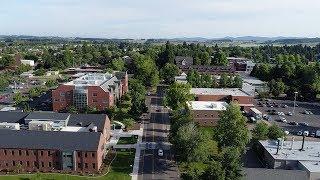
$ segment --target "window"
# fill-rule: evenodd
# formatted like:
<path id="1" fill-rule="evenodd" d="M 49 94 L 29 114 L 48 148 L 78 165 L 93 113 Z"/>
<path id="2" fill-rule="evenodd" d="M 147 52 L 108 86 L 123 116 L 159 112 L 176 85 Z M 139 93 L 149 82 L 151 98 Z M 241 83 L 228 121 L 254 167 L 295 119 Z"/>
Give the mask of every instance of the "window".
<path id="1" fill-rule="evenodd" d="M 85 168 L 88 168 L 88 164 L 86 162 L 85 164 Z"/>
<path id="2" fill-rule="evenodd" d="M 97 97 L 97 93 L 93 93 L 93 97 Z"/>
<path id="3" fill-rule="evenodd" d="M 199 114 L 196 114 L 196 117 L 199 117 Z"/>
<path id="4" fill-rule="evenodd" d="M 82 166 L 82 164 L 80 163 L 78 163 L 78 168 L 81 168 Z"/>
<path id="5" fill-rule="evenodd" d="M 65 95 L 64 91 L 63 93 L 62 91 L 60 94 L 61 97 L 64 97 Z"/>
<path id="6" fill-rule="evenodd" d="M 43 151 L 41 151 L 41 156 L 43 156 Z"/>
<path id="7" fill-rule="evenodd" d="M 27 166 L 29 167 L 30 166 L 30 162 L 28 160 L 27 162 Z"/>
<path id="8" fill-rule="evenodd" d="M 11 154 L 14 155 L 14 150 L 12 150 Z"/>
<path id="9" fill-rule="evenodd" d="M 41 162 L 41 166 L 44 167 L 44 162 Z"/>
<path id="10" fill-rule="evenodd" d="M 53 166 L 52 165 L 51 161 L 50 163 L 49 161 L 49 167 Z"/>
<path id="11" fill-rule="evenodd" d="M 92 157 L 95 157 L 95 153 L 92 153 Z"/>
<path id="12" fill-rule="evenodd" d="M 93 169 L 97 168 L 96 167 L 95 163 L 92 163 L 92 164 Z"/>
<path id="13" fill-rule="evenodd" d="M 35 160 L 33 164 L 36 168 L 38 165 L 38 164 Z"/>
<path id="14" fill-rule="evenodd" d="M 7 150 L 4 150 L 4 154 L 7 155 Z"/>
<path id="15" fill-rule="evenodd" d="M 56 166 L 59 167 L 60 166 L 59 162 L 56 162 Z"/>
<path id="16" fill-rule="evenodd" d="M 205 117 L 207 117 L 207 114 L 205 114 Z"/>
<path id="17" fill-rule="evenodd" d="M 26 156 L 29 156 L 29 152 L 30 151 L 26 150 Z"/>
<path id="18" fill-rule="evenodd" d="M 93 102 L 97 102 L 97 100 L 95 99 L 93 99 Z"/>
<path id="19" fill-rule="evenodd" d="M 48 156 L 51 156 L 51 152 L 49 150 L 48 152 Z"/>
<path id="20" fill-rule="evenodd" d="M 12 162 L 13 166 L 17 165 L 16 164 L 15 161 Z"/>
<path id="21" fill-rule="evenodd" d="M 19 151 L 19 155 L 20 157 L 22 153 L 20 149 Z"/>
<path id="22" fill-rule="evenodd" d="M 21 160 L 20 163 L 21 166 L 23 164 Z"/>
<path id="23" fill-rule="evenodd" d="M 81 152 L 79 152 L 77 153 L 78 157 L 81 157 Z"/>
<path id="24" fill-rule="evenodd" d="M 212 115 L 211 113 L 211 117 L 214 117 L 213 113 Z"/>
<path id="25" fill-rule="evenodd" d="M 60 100 L 58 99 L 54 99 L 55 102 L 58 102 Z"/>
<path id="26" fill-rule="evenodd" d="M 85 157 L 87 157 L 87 153 L 85 153 Z"/>

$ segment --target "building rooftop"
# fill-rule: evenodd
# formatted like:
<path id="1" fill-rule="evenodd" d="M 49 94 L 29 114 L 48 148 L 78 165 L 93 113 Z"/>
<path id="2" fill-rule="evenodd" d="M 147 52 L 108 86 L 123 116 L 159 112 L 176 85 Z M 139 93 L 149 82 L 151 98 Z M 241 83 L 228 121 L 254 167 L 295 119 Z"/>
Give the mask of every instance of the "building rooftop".
<path id="1" fill-rule="evenodd" d="M 281 147 L 278 153 L 279 154 L 276 154 L 277 150 L 277 141 L 275 140 L 269 140 L 265 141 L 260 141 L 261 145 L 263 145 L 263 146 L 274 159 L 281 160 L 292 160 L 303 161 L 316 162 L 320 162 L 320 142 L 310 141 L 305 141 L 304 147 L 304 151 L 300 151 L 300 150 L 302 146 L 302 141 L 284 141 L 283 144 L 282 148 Z M 306 164 L 306 165 L 311 167 L 312 168 L 314 167 L 311 162 L 311 164 Z M 315 167 L 319 167 L 318 170 L 320 170 L 320 165 L 315 166 Z M 292 150 L 291 148 L 292 145 Z"/>
<path id="2" fill-rule="evenodd" d="M 307 180 L 309 179 L 307 174 L 305 171 L 299 170 L 290 170 L 276 169 L 256 168 L 244 168 L 244 179 L 249 180 Z"/>
<path id="3" fill-rule="evenodd" d="M 251 85 L 263 85 L 267 83 L 265 82 L 253 77 L 244 77 L 243 80 L 243 82 L 247 83 Z"/>
<path id="4" fill-rule="evenodd" d="M 251 96 L 240 89 L 236 88 L 192 88 L 191 91 L 192 94 L 201 95 L 223 95 L 240 96 Z"/>
<path id="5" fill-rule="evenodd" d="M 26 116 L 25 120 L 53 120 L 51 121 L 58 120 L 67 120 L 69 118 L 70 114 L 68 113 L 64 113 L 48 112 L 32 112 L 27 115 L 29 116 Z"/>
<path id="6" fill-rule="evenodd" d="M 30 113 L 22 112 L 16 112 L 4 111 L 0 111 L 0 122 L 17 123 L 24 124 L 24 118 Z"/>
<path id="7" fill-rule="evenodd" d="M 107 117 L 107 115 L 103 114 L 71 114 L 68 122 L 67 126 L 74 126 L 83 127 L 87 127 L 90 125 L 98 126 L 97 127 L 98 131 L 103 131 L 104 127 L 105 120 Z"/>
<path id="8" fill-rule="evenodd" d="M 0 132 L 0 148 L 9 148 L 16 149 L 14 148 L 29 149 L 39 149 L 64 150 L 75 151 L 79 150 L 86 151 L 95 151 L 98 149 L 100 138 L 102 134 L 100 133 L 90 132 L 76 133 L 72 132 L 54 131 L 39 131 L 21 130 L 17 131 L 7 130 L 2 129 Z"/>
<path id="9" fill-rule="evenodd" d="M 188 105 L 190 108 L 190 109 L 195 110 L 208 110 L 219 111 L 226 110 L 226 109 L 228 105 L 226 102 L 212 101 L 190 101 L 189 100 Z"/>
<path id="10" fill-rule="evenodd" d="M 72 81 L 65 83 L 65 85 L 69 85 L 84 86 L 99 86 L 108 81 L 114 77 L 112 74 L 106 73 L 107 74 L 99 73 L 89 73 L 81 76 Z"/>

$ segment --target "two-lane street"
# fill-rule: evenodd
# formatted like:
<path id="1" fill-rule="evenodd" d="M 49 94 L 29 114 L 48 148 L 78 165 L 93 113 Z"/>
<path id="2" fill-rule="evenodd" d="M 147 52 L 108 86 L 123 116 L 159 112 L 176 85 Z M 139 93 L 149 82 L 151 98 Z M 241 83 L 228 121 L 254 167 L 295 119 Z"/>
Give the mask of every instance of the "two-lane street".
<path id="1" fill-rule="evenodd" d="M 143 140 L 146 144 L 146 149 L 141 152 L 139 171 L 139 175 L 138 179 L 179 179 L 178 169 L 173 158 L 168 140 L 168 135 L 170 127 L 169 114 L 167 109 L 162 106 L 162 102 L 164 94 L 163 90 L 160 86 L 157 91 L 157 95 L 149 96 L 146 98 L 150 98 L 147 105 L 150 113 L 150 121 L 144 121 L 144 133 Z M 158 152 L 159 148 L 163 150 L 163 156 L 158 156 Z"/>

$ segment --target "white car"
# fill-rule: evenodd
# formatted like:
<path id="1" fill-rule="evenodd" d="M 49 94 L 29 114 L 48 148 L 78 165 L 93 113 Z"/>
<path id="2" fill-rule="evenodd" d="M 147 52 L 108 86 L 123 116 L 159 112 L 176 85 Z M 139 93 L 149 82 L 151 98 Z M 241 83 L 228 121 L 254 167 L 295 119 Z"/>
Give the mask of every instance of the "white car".
<path id="1" fill-rule="evenodd" d="M 158 156 L 162 157 L 163 155 L 163 150 L 162 149 L 158 149 Z"/>
<path id="2" fill-rule="evenodd" d="M 285 134 L 288 135 L 291 133 L 288 131 L 284 131 Z"/>
<path id="3" fill-rule="evenodd" d="M 303 134 L 305 136 L 309 136 L 309 131 L 304 131 Z"/>

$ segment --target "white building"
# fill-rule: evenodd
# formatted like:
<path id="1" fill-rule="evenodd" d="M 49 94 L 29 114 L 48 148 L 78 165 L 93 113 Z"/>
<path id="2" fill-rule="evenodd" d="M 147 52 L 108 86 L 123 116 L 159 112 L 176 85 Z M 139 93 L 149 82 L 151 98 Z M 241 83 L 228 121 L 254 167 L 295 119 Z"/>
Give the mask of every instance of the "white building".
<path id="1" fill-rule="evenodd" d="M 26 65 L 28 65 L 32 67 L 35 65 L 34 60 L 28 60 L 22 59 L 20 60 L 21 64 Z"/>

